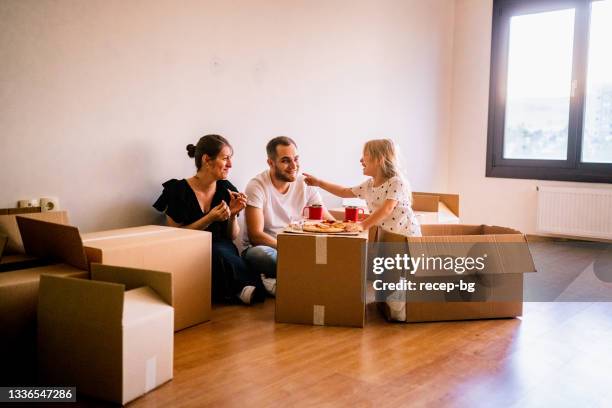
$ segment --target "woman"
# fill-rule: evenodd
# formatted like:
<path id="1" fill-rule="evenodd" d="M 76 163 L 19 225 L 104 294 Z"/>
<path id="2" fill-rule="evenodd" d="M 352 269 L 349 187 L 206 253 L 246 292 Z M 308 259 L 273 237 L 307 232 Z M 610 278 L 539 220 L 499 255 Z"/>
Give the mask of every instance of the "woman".
<path id="1" fill-rule="evenodd" d="M 238 191 L 227 179 L 232 163 L 233 148 L 224 137 L 217 135 L 206 135 L 199 140 L 196 146 L 192 144 L 187 145 L 188 156 L 195 159 L 197 171 L 193 177 L 181 180 L 173 179 L 163 183 L 163 192 L 153 206 L 157 210 L 165 212 L 168 226 L 208 231 L 212 233 L 212 293 L 214 301 L 231 301 L 237 298 L 247 305 L 264 299 L 265 291 L 258 276 L 249 270 L 232 241 L 237 237 L 240 231 L 237 219 L 238 215 L 246 206 L 246 196 Z"/>

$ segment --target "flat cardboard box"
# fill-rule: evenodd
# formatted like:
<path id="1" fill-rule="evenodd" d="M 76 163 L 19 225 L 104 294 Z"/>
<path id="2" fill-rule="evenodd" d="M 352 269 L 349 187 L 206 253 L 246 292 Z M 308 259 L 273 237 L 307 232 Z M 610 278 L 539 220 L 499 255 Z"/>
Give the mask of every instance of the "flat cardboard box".
<path id="1" fill-rule="evenodd" d="M 5 250 L 5 254 L 24 254 L 25 250 L 23 244 L 16 220 L 17 216 L 40 220 L 62 224 L 68 224 L 68 216 L 66 211 L 50 211 L 46 212 L 31 213 L 17 214 L 8 214 L 0 215 L 0 232 L 8 236 L 8 241 Z"/>
<path id="2" fill-rule="evenodd" d="M 67 385 L 76 386 L 77 391 L 82 394 L 118 403 L 125 404 L 173 378 L 173 336 L 172 273 L 132 269 L 92 264 L 91 275 L 92 280 L 82 280 L 45 275 L 41 276 L 38 310 L 38 331 L 39 365 L 42 383 L 46 385 Z"/>
<path id="3" fill-rule="evenodd" d="M 433 256 L 452 253 L 457 244 L 462 247 L 461 252 L 467 247 L 474 248 L 470 255 L 477 256 L 482 252 L 488 255 L 485 269 L 472 278 L 483 284 L 485 301 L 479 301 L 477 296 L 474 301 L 460 301 L 456 298 L 451 301 L 442 293 L 428 294 L 422 302 L 418 293 L 407 292 L 406 311 L 406 322 L 416 322 L 516 317 L 522 315 L 523 297 L 523 273 L 537 272 L 524 234 L 510 228 L 482 225 L 422 225 L 423 237 L 406 237 L 381 231 L 378 242 L 405 243 L 407 252 L 412 256 Z M 409 276 L 417 282 L 443 282 L 459 276 L 442 273 L 419 277 L 418 274 Z M 383 304 L 383 310 L 389 319 L 389 310 L 387 305 Z"/>
<path id="4" fill-rule="evenodd" d="M 64 277 L 87 278 L 88 272 L 66 264 L 56 264 L 47 266 L 0 273 L 0 361 L 2 361 L 2 368 L 0 372 L 0 385 L 21 385 L 32 384 L 36 379 L 36 315 L 38 298 L 39 280 L 42 274 Z"/>
<path id="5" fill-rule="evenodd" d="M 175 320 L 175 330 L 180 330 L 210 320 L 211 312 L 211 236 L 209 232 L 151 225 L 138 227 L 82 234 L 86 254 L 89 261 L 111 265 L 171 272 L 173 277 Z"/>
<path id="6" fill-rule="evenodd" d="M 365 319 L 365 273 L 367 250 L 367 232 L 356 236 L 344 236 L 280 233 L 278 237 L 277 287 L 276 292 L 276 322 L 318 325 L 363 327 Z"/>

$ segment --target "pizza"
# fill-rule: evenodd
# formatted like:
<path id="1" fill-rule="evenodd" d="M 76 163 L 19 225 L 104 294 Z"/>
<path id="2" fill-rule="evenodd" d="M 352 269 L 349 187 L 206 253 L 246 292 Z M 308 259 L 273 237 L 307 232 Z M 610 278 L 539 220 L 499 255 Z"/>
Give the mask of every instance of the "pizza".
<path id="1" fill-rule="evenodd" d="M 302 230 L 306 232 L 331 233 L 335 233 L 346 232 L 346 227 L 347 223 L 336 221 L 325 220 L 320 222 L 314 223 L 307 223 L 303 225 Z"/>

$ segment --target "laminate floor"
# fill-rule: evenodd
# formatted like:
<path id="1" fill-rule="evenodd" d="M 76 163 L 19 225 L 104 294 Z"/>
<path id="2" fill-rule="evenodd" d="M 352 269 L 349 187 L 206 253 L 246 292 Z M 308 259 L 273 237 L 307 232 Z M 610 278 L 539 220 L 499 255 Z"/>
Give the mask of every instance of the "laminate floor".
<path id="1" fill-rule="evenodd" d="M 406 406 L 425 407 L 612 407 L 612 302 L 525 302 L 524 317 L 513 319 L 408 324 L 390 323 L 383 320 L 374 304 L 368 304 L 366 328 L 320 327 L 274 323 L 274 299 L 268 299 L 265 303 L 250 307 L 236 306 L 219 306 L 214 308 L 212 321 L 175 334 L 175 375 L 172 381 L 129 404 L 132 408 L 151 407 L 299 407 L 303 406 L 400 407 Z M 552 274 L 563 264 L 564 290 L 550 290 L 557 298 L 581 277 L 598 256 L 597 250 L 586 256 L 584 248 L 555 247 L 554 243 L 539 243 L 532 247 L 537 268 Z M 70 406 L 106 406 L 94 401 L 83 400 Z M 572 272 L 571 261 L 581 270 Z M 595 283 L 584 282 L 586 291 Z M 546 278 L 555 283 L 554 276 Z"/>

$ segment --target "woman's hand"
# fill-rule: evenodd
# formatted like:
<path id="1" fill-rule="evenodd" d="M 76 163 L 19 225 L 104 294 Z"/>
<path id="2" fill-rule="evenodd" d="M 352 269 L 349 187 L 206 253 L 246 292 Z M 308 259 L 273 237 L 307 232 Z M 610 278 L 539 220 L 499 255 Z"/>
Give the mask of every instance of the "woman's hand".
<path id="1" fill-rule="evenodd" d="M 225 201 L 221 201 L 221 203 L 212 209 L 210 211 L 207 215 L 211 219 L 211 223 L 219 221 L 220 222 L 227 220 L 230 216 L 230 209 L 228 205 L 227 205 Z"/>
<path id="2" fill-rule="evenodd" d="M 320 187 L 321 185 L 321 180 L 309 174 L 305 173 L 303 173 L 304 177 L 304 182 L 309 186 Z"/>
<path id="3" fill-rule="evenodd" d="M 230 198 L 230 205 L 229 203 L 230 216 L 234 216 L 244 209 L 247 204 L 247 196 L 243 193 L 236 192 L 229 190 Z"/>

